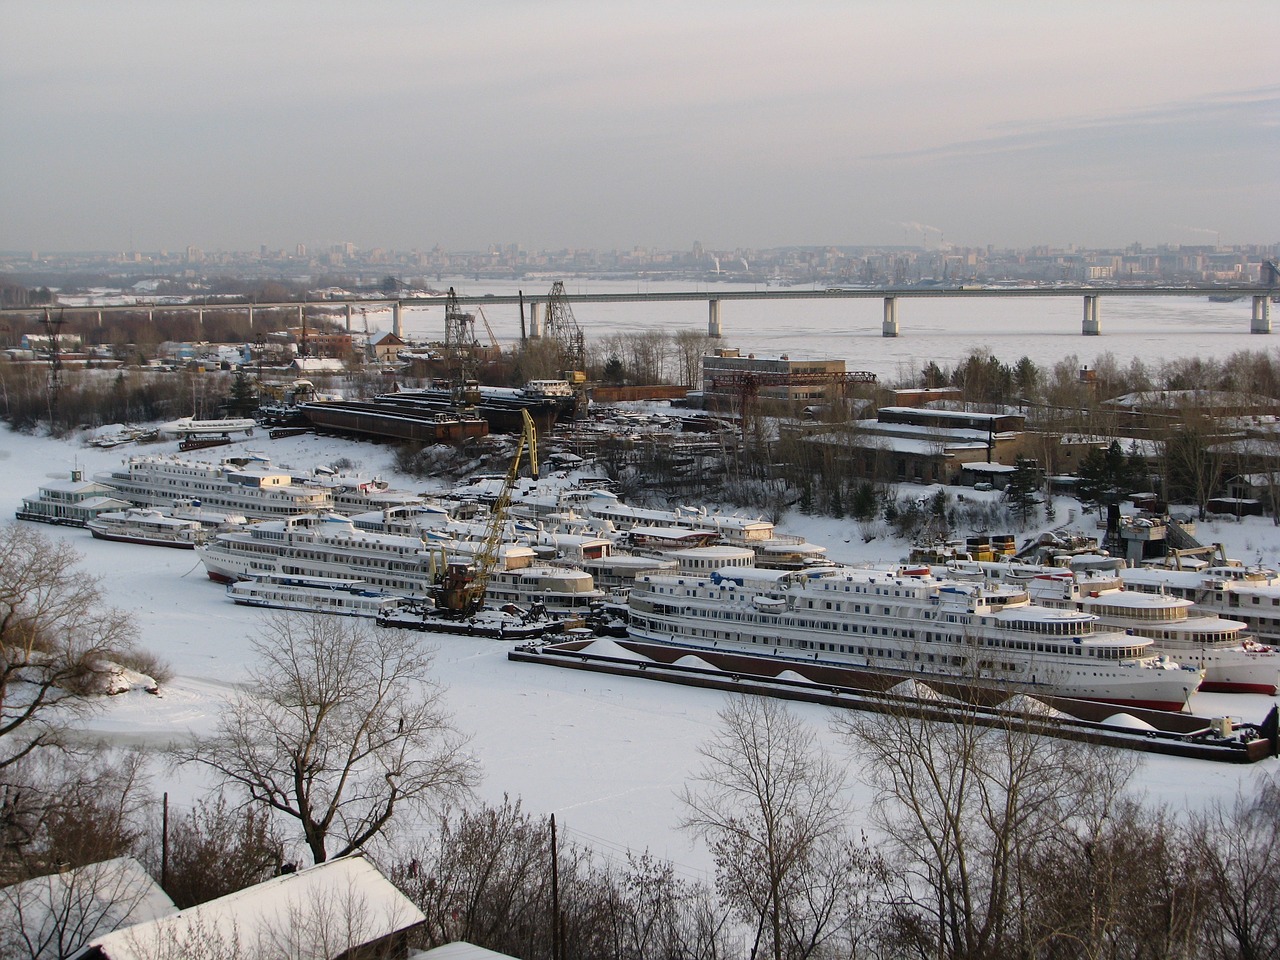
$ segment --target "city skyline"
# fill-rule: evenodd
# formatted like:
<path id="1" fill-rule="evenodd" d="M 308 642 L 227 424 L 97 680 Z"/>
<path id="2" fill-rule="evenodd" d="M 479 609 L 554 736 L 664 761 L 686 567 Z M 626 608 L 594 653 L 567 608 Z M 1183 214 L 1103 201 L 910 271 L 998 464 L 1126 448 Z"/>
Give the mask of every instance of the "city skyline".
<path id="1" fill-rule="evenodd" d="M 360 248 L 484 250 L 503 237 L 528 249 L 664 249 L 810 246 L 1123 247 L 1136 243 L 1229 246 L 1276 243 L 1273 197 L 1280 186 L 1280 96 L 1269 38 L 1280 28 L 1280 6 L 1261 2 L 1080 3 L 1053 9 L 980 2 L 738 4 L 701 6 L 502 2 L 446 8 L 391 0 L 360 8 L 338 3 L 180 6 L 137 0 L 110 5 L 13 1 L 0 10 L 0 116 L 10 134 L 0 165 L 0 250 L 245 250 L 353 243 Z"/>

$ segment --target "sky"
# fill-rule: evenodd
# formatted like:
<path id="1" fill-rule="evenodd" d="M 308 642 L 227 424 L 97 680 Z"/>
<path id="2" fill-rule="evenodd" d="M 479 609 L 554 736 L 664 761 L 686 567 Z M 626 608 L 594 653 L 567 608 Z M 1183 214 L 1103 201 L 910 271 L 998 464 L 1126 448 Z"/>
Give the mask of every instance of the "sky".
<path id="1" fill-rule="evenodd" d="M 802 244 L 1121 245 L 1276 243 L 1280 188 L 1280 5 L 1271 0 L 1075 0 L 1068 4 L 843 0 L 701 2 L 546 0 L 312 2 L 3 0 L 0 11 L 0 250 L 238 250 L 352 242 L 359 248 L 468 250 L 513 243 L 529 249 L 748 248 Z"/>

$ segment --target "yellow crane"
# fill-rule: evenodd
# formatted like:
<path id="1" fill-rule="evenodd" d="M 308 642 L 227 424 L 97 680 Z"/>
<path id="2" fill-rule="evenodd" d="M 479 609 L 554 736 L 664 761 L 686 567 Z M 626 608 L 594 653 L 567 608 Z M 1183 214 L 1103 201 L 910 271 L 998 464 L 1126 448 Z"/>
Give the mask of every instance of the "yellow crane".
<path id="1" fill-rule="evenodd" d="M 436 601 L 438 609 L 459 616 L 469 616 L 482 606 L 488 583 L 498 562 L 506 514 L 519 472 L 523 453 L 527 452 L 532 478 L 538 478 L 538 462 L 535 424 L 527 410 L 522 410 L 523 429 L 517 447 L 498 496 L 492 506 L 483 539 L 472 560 L 452 560 L 447 563 L 438 584 Z"/>

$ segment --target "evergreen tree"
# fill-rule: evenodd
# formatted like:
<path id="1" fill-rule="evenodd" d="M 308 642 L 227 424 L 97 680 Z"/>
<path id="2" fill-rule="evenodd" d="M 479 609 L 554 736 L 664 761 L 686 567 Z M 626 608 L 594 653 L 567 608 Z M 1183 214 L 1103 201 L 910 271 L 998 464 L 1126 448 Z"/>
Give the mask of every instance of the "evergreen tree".
<path id="1" fill-rule="evenodd" d="M 871 520 L 875 515 L 877 510 L 875 490 L 873 484 L 866 480 L 862 480 L 857 483 L 852 493 L 851 512 L 854 518 L 861 521 Z"/>
<path id="2" fill-rule="evenodd" d="M 798 505 L 802 514 L 808 515 L 812 515 L 814 509 L 812 483 L 807 481 L 801 485 L 800 494 Z"/>
<path id="3" fill-rule="evenodd" d="M 1107 511 L 1107 538 L 1112 541 L 1118 537 L 1120 514 L 1120 504 L 1128 495 L 1145 482 L 1145 473 L 1136 455 L 1126 456 L 1117 440 L 1113 440 L 1107 449 L 1094 449 L 1082 462 L 1078 470 L 1078 479 L 1075 496 L 1083 503 L 1095 505 Z"/>
<path id="4" fill-rule="evenodd" d="M 232 415 L 242 417 L 247 417 L 251 415 L 257 410 L 259 403 L 258 396 L 253 384 L 243 369 L 238 369 L 233 377 L 229 398 L 226 403 L 227 412 Z"/>
<path id="5" fill-rule="evenodd" d="M 621 359 L 618 356 L 614 355 L 609 357 L 604 366 L 603 371 L 603 379 L 608 383 L 620 385 L 625 382 L 625 368 Z"/>
<path id="6" fill-rule="evenodd" d="M 1038 495 L 1039 485 L 1039 475 L 1034 461 L 1018 456 L 1015 462 L 1015 469 L 1009 476 L 1003 494 L 1003 499 L 1017 515 L 1024 525 L 1029 521 L 1035 506 L 1041 502 Z"/>

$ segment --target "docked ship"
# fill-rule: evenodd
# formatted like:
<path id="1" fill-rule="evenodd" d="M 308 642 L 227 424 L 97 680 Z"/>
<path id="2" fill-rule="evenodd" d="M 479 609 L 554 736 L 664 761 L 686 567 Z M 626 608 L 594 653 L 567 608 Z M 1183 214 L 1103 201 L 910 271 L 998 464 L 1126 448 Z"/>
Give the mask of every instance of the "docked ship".
<path id="1" fill-rule="evenodd" d="M 428 600 L 434 596 L 437 578 L 449 562 L 475 557 L 480 542 L 445 538 L 424 541 L 420 536 L 363 530 L 349 517 L 322 512 L 260 522 L 244 528 L 220 533 L 196 550 L 210 579 L 225 583 L 269 577 L 359 579 L 371 590 L 414 600 Z M 486 597 L 494 604 L 513 603 L 526 607 L 540 602 L 551 613 L 583 613 L 605 598 L 588 573 L 552 563 L 535 562 L 534 551 L 526 545 L 506 543 L 499 548 L 499 566 L 490 575 Z"/>
<path id="2" fill-rule="evenodd" d="M 1125 588 L 1118 565 L 1110 569 L 1073 570 L 1036 565 L 967 561 L 956 561 L 947 566 L 948 574 L 961 579 L 997 579 L 1024 584 L 1032 601 L 1050 607 L 1078 610 L 1096 616 L 1104 626 L 1152 639 L 1152 651 L 1204 670 L 1200 691 L 1275 694 L 1280 683 L 1280 651 L 1251 637 L 1244 621 L 1195 611 L 1193 601 L 1163 593 L 1149 593 Z"/>
<path id="3" fill-rule="evenodd" d="M 118 497 L 114 488 L 97 481 L 85 480 L 81 470 L 72 471 L 69 479 L 51 481 L 40 487 L 35 495 L 23 498 L 22 505 L 15 513 L 17 519 L 53 524 L 83 527 L 87 522 L 104 513 L 127 509 L 131 503 Z"/>
<path id="4" fill-rule="evenodd" d="M 318 512 L 264 521 L 240 529 L 221 532 L 196 549 L 210 579 L 224 583 L 265 578 L 306 578 L 359 579 L 373 591 L 420 600 L 430 599 L 440 556 L 417 537 L 367 532 L 357 529 L 350 519 L 334 513 Z"/>
<path id="5" fill-rule="evenodd" d="M 227 598 L 242 605 L 312 613 L 378 618 L 392 615 L 406 603 L 403 598 L 369 589 L 364 580 L 347 578 L 268 576 L 249 580 L 242 580 L 227 584 Z"/>
<path id="6" fill-rule="evenodd" d="M 387 403 L 380 397 L 369 401 L 347 400 L 301 404 L 301 413 L 318 432 L 360 437 L 369 437 L 427 444 L 444 443 L 455 444 L 489 434 L 490 424 L 478 414 L 451 406 L 428 407 Z"/>
<path id="7" fill-rule="evenodd" d="M 253 519 L 286 517 L 310 511 L 329 510 L 332 505 L 332 494 L 325 488 L 297 484 L 288 471 L 273 469 L 268 458 L 259 456 L 228 458 L 216 463 L 161 456 L 140 456 L 127 459 L 122 468 L 96 474 L 94 480 L 112 489 L 114 495 L 142 507 L 169 507 L 180 501 L 198 500 L 204 509 L 232 512 Z"/>
<path id="8" fill-rule="evenodd" d="M 557 422 L 571 418 L 575 409 L 576 395 L 571 385 L 564 380 L 538 380 L 528 382 L 521 388 L 507 388 L 476 384 L 469 387 L 469 393 L 477 414 L 495 433 L 519 433 L 522 428 L 522 411 L 528 411 L 539 433 L 550 432 Z M 403 413 L 445 413 L 457 408 L 457 391 L 449 386 L 434 386 L 399 391 L 376 396 L 372 403 L 372 407 Z"/>
<path id="9" fill-rule="evenodd" d="M 1119 572 L 1126 589 L 1151 593 L 1162 593 L 1192 601 L 1192 610 L 1208 615 L 1217 615 L 1244 622 L 1256 639 L 1266 644 L 1280 645 L 1280 579 L 1272 569 L 1231 564 L 1220 564 L 1193 570 L 1184 570 L 1145 566 L 1124 569 Z"/>
<path id="10" fill-rule="evenodd" d="M 192 549 L 205 538 L 205 530 L 198 521 L 170 516 L 158 509 L 134 507 L 119 511 L 103 512 L 84 524 L 95 538 L 111 541 L 184 549 Z"/>
<path id="11" fill-rule="evenodd" d="M 1202 679 L 1200 670 L 1151 653 L 1152 640 L 1102 628 L 1094 615 L 1033 604 L 1023 586 L 940 579 L 924 568 L 877 570 L 831 567 L 792 571 L 751 567 L 753 553 L 743 548 L 731 562 L 723 547 L 680 553 L 680 571 L 639 577 L 629 596 L 629 633 L 637 638 L 697 649 L 729 650 L 880 671 L 906 677 L 962 680 L 1102 702 L 1166 710 L 1183 710 Z"/>
<path id="12" fill-rule="evenodd" d="M 499 604 L 515 604 L 522 607 L 538 602 L 553 614 L 584 615 L 606 599 L 606 594 L 596 586 L 592 574 L 566 564 L 535 562 L 527 566 L 511 567 L 493 570 L 487 583 L 486 601 Z"/>

